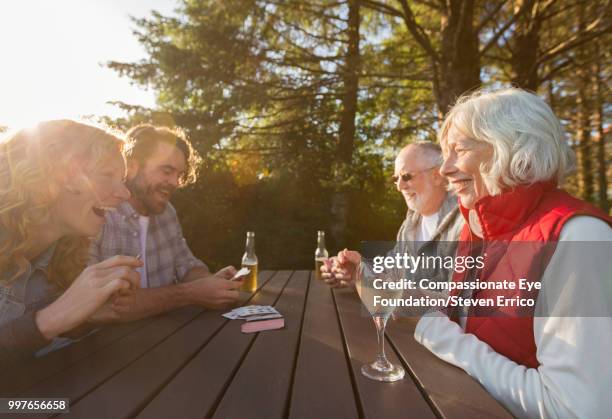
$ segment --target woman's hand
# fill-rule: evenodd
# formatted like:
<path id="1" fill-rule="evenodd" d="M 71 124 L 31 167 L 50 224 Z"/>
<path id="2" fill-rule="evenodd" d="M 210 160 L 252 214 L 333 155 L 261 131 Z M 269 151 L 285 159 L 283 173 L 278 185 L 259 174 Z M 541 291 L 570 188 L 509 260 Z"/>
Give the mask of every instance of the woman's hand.
<path id="1" fill-rule="evenodd" d="M 127 256 L 115 256 L 97 264 L 88 267 L 80 274 L 66 291 L 53 303 L 36 313 L 36 322 L 40 331 L 46 339 L 51 339 L 81 324 L 95 312 L 117 291 L 139 287 L 140 278 L 138 273 L 135 269 L 142 266 L 142 261 L 135 257 Z"/>

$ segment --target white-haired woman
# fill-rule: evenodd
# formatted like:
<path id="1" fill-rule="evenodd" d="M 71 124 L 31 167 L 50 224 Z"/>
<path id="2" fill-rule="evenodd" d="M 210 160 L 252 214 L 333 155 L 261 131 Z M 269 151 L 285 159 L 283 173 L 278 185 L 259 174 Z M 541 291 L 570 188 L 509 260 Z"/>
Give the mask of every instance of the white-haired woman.
<path id="1" fill-rule="evenodd" d="M 612 409 L 612 398 L 607 394 L 612 387 L 612 369 L 610 361 L 612 342 L 610 242 L 612 238 L 612 219 L 596 208 L 571 196 L 558 188 L 564 177 L 573 167 L 573 154 L 567 143 L 560 122 L 539 96 L 514 88 L 490 93 L 478 92 L 460 99 L 445 118 L 439 137 L 445 160 L 440 170 L 459 197 L 460 209 L 466 221 L 457 256 L 485 256 L 484 270 L 455 274 L 452 281 L 465 283 L 508 280 L 503 290 L 460 291 L 456 296 L 482 301 L 495 301 L 498 307 L 450 307 L 441 315 L 428 315 L 419 320 L 414 337 L 442 359 L 462 368 L 475 378 L 517 417 L 599 418 L 607 416 Z M 505 306 L 496 299 L 501 296 L 504 302 L 535 303 L 532 307 Z M 533 287 L 527 291 L 524 280 L 521 287 L 521 278 L 526 278 Z"/>

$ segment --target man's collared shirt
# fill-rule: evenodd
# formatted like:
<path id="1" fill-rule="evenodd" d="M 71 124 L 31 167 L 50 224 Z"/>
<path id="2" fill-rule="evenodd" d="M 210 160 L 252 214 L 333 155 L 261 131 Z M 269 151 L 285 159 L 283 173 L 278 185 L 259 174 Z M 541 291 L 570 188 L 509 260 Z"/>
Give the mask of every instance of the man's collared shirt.
<path id="1" fill-rule="evenodd" d="M 150 215 L 146 243 L 146 267 L 148 284 L 151 288 L 169 285 L 181 281 L 190 270 L 195 267 L 207 267 L 204 263 L 195 257 L 190 250 L 184 238 L 174 207 L 169 202 L 162 214 Z M 106 214 L 106 221 L 100 234 L 91 244 L 89 264 L 97 263 L 117 255 L 141 256 L 139 213 L 127 202 L 122 202 L 115 211 L 111 211 Z"/>

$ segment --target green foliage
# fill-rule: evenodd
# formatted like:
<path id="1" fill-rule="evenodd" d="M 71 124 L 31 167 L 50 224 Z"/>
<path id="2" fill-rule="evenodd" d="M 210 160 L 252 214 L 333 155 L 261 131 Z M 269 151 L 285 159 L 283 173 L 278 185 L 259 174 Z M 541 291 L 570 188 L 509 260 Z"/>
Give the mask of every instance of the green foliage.
<path id="1" fill-rule="evenodd" d="M 239 263 L 244 247 L 245 231 L 255 230 L 257 253 L 264 268 L 311 268 L 317 230 L 330 231 L 332 200 L 336 193 L 350 197 L 344 242 L 336 243 L 328 233 L 327 246 L 332 253 L 345 247 L 358 248 L 360 240 L 392 240 L 404 217 L 405 205 L 389 181 L 393 160 L 398 149 L 414 139 L 435 139 L 440 107 L 432 87 L 434 77 L 431 54 L 423 44 L 438 52 L 445 41 L 443 27 L 462 1 L 451 1 L 453 11 L 432 1 L 406 2 L 414 18 L 409 20 L 400 0 L 360 1 L 359 80 L 351 161 L 339 157 L 339 131 L 346 98 L 348 66 L 348 11 L 351 0 L 224 0 L 182 0 L 174 15 L 165 17 L 154 11 L 149 17 L 134 19 L 135 34 L 149 56 L 138 63 L 111 62 L 107 66 L 136 83 L 157 93 L 157 109 L 145 109 L 118 102 L 127 117 L 108 122 L 123 128 L 144 121 L 184 128 L 204 160 L 198 183 L 178 192 L 174 201 L 193 252 L 214 267 Z M 568 33 L 579 41 L 589 41 L 573 27 L 564 23 L 571 8 L 563 2 L 517 2 L 536 6 L 532 14 L 503 0 L 475 4 L 473 26 L 467 29 L 477 31 L 481 51 L 479 76 L 486 86 L 506 85 L 512 79 L 517 50 L 513 31 L 540 28 L 542 53 L 555 47 Z M 569 63 L 552 76 L 547 70 L 572 59 L 572 45 L 537 68 L 543 82 L 554 83 L 552 95 L 561 113 L 570 109 L 575 90 L 568 75 Z M 407 22 L 427 40 L 416 40 Z M 599 11 L 601 0 L 588 10 Z"/>

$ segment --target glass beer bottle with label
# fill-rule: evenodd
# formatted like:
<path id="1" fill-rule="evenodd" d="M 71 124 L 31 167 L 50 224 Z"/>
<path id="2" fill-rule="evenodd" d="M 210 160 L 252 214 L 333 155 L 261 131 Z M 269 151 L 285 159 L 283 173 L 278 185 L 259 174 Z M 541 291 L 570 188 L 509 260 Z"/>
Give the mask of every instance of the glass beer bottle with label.
<path id="1" fill-rule="evenodd" d="M 317 245 L 317 249 L 315 251 L 315 275 L 316 279 L 320 280 L 322 279 L 320 269 L 324 262 L 329 256 L 328 252 L 325 247 L 325 231 L 318 231 Z"/>
<path id="2" fill-rule="evenodd" d="M 250 273 L 244 277 L 241 289 L 243 291 L 252 292 L 257 289 L 257 283 L 258 261 L 255 251 L 255 232 L 247 232 L 245 253 L 242 258 L 242 267 L 250 269 Z"/>

